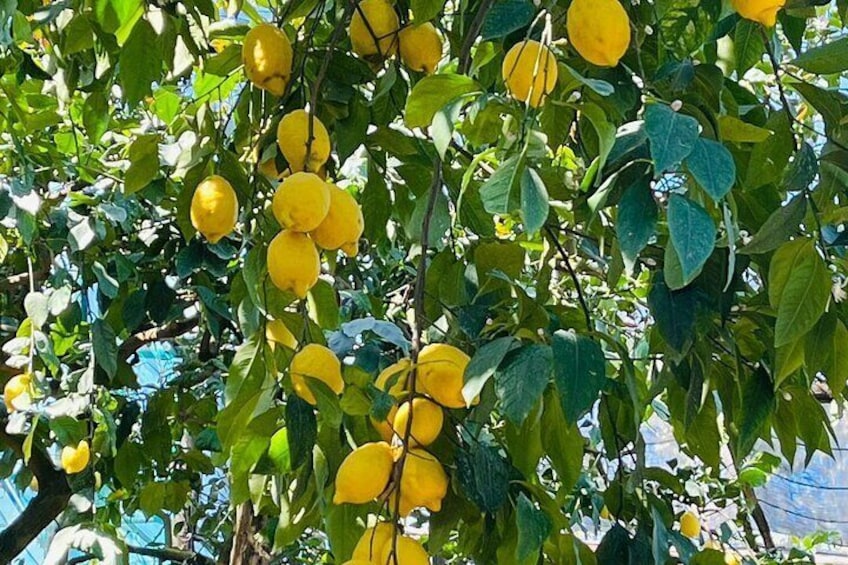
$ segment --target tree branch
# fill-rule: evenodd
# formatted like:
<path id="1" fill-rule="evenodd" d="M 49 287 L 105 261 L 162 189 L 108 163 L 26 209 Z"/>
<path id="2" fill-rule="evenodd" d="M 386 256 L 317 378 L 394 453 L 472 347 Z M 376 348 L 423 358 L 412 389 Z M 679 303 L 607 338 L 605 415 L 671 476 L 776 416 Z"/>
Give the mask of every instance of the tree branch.
<path id="1" fill-rule="evenodd" d="M 120 345 L 118 352 L 118 359 L 126 359 L 142 347 L 150 343 L 174 338 L 182 335 L 197 327 L 199 323 L 199 317 L 190 319 L 173 322 L 161 327 L 156 327 L 149 329 L 140 331 L 132 335 Z"/>
<path id="2" fill-rule="evenodd" d="M 214 565 L 215 561 L 211 558 L 194 552 L 181 550 L 169 547 L 159 547 L 159 548 L 135 546 L 127 546 L 127 549 L 130 554 L 135 554 L 155 558 L 161 561 L 172 561 L 182 563 L 201 565 Z M 73 558 L 68 561 L 66 565 L 77 565 L 91 561 L 92 557 L 88 555 Z"/>
<path id="3" fill-rule="evenodd" d="M 573 282 L 576 288 L 580 304 L 584 314 L 587 326 L 587 330 L 592 331 L 593 327 L 591 313 L 586 300 L 578 277 L 576 272 L 571 264 L 569 255 L 559 242 L 557 234 L 547 225 L 545 229 L 551 241 L 559 252 Z"/>
<path id="4" fill-rule="evenodd" d="M 466 74 L 470 68 L 471 60 L 471 50 L 483 25 L 486 16 L 494 3 L 494 0 L 482 0 L 466 34 L 460 53 L 458 68 L 459 74 Z"/>

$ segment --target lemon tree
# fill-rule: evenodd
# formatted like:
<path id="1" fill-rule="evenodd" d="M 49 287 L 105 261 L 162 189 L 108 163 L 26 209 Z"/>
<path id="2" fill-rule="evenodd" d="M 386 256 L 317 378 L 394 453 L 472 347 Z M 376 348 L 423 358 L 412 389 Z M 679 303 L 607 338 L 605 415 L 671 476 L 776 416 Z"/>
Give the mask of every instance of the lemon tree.
<path id="1" fill-rule="evenodd" d="M 807 562 L 827 533 L 774 531 L 759 490 L 783 463 L 802 469 L 817 454 L 834 455 L 833 419 L 846 401 L 848 202 L 848 7 L 843 0 L 454 0 L 178 0 L 4 1 L 0 5 L 0 379 L 3 390 L 0 475 L 25 506 L 0 532 L 0 563 L 11 562 L 49 536 L 43 561 L 134 563 L 143 556 L 184 563 L 321 563 L 342 565 L 683 563 L 695 565 Z M 132 536 L 138 522 L 164 534 L 152 541 Z M 652 438 L 659 431 L 670 451 L 658 452 Z"/>

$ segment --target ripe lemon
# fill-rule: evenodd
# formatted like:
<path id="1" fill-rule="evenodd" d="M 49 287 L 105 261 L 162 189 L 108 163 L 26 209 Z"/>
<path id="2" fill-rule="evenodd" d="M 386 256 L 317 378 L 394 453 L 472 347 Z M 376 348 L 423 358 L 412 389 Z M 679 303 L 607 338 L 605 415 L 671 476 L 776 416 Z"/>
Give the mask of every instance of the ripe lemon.
<path id="1" fill-rule="evenodd" d="M 430 565 L 429 556 L 424 548 L 418 541 L 408 537 L 400 537 L 397 539 L 396 556 L 394 545 L 391 541 L 385 545 L 378 562 L 377 560 L 378 565 L 413 565 Z"/>
<path id="2" fill-rule="evenodd" d="M 348 561 L 347 561 L 342 565 L 373 565 L 373 562 L 369 560 L 357 559 L 353 559 Z"/>
<path id="3" fill-rule="evenodd" d="M 574 0 L 567 13 L 567 29 L 570 42 L 585 60 L 598 66 L 607 67 L 615 67 L 628 49 L 631 37 L 630 22 L 627 13 L 618 0 Z"/>
<path id="4" fill-rule="evenodd" d="M 317 249 L 311 239 L 305 234 L 287 230 L 283 230 L 270 243 L 267 253 L 267 267 L 269 275 L 274 285 L 284 291 L 292 292 L 300 298 L 305 298 L 308 292 L 316 283 L 320 274 L 320 258 Z"/>
<path id="5" fill-rule="evenodd" d="M 403 395 L 406 390 L 408 376 L 412 365 L 410 359 L 404 358 L 384 369 L 378 376 L 375 382 L 375 386 L 381 390 L 393 396 L 398 397 Z"/>
<path id="6" fill-rule="evenodd" d="M 411 70 L 432 74 L 442 57 L 442 41 L 433 23 L 427 22 L 423 24 L 405 27 L 400 31 L 398 37 L 402 62 Z"/>
<path id="7" fill-rule="evenodd" d="M 398 16 L 391 3 L 386 0 L 362 0 L 357 6 L 352 17 L 350 27 L 350 36 L 353 49 L 355 53 L 362 57 L 387 57 L 393 55 L 397 51 L 398 45 L 397 34 L 399 26 Z"/>
<path id="8" fill-rule="evenodd" d="M 701 530 L 700 519 L 693 513 L 688 511 L 683 514 L 680 520 L 680 532 L 685 536 L 691 538 L 695 538 L 699 536 Z"/>
<path id="9" fill-rule="evenodd" d="M 740 557 L 737 553 L 730 551 L 726 551 L 724 554 L 724 559 L 725 565 L 742 565 Z"/>
<path id="10" fill-rule="evenodd" d="M 298 341 L 282 320 L 275 319 L 267 322 L 265 332 L 266 339 L 273 351 L 275 344 L 279 344 L 285 347 L 293 350 L 297 348 Z"/>
<path id="11" fill-rule="evenodd" d="M 405 458 L 400 481 L 401 509 L 401 514 L 405 516 L 414 508 L 423 506 L 433 511 L 440 511 L 442 500 L 447 495 L 448 477 L 439 461 L 430 453 L 422 449 L 409 449 Z"/>
<path id="12" fill-rule="evenodd" d="M 776 23 L 779 10 L 785 6 L 785 0 L 730 0 L 735 11 L 741 16 L 746 19 L 758 22 L 767 27 L 774 27 Z"/>
<path id="13" fill-rule="evenodd" d="M 438 344 L 431 344 L 423 348 L 418 357 L 417 377 L 416 381 L 417 389 L 426 394 L 443 406 L 450 408 L 461 408 L 467 406 L 462 394 L 465 370 L 470 360 L 469 356 L 455 347 L 440 343 Z"/>
<path id="14" fill-rule="evenodd" d="M 440 406 L 428 399 L 419 397 L 401 404 L 397 410 L 393 423 L 394 432 L 402 438 L 406 435 L 409 428 L 409 446 L 426 446 L 434 442 L 441 432 L 444 420 L 443 410 Z M 412 413 L 411 424 L 410 423 L 410 412 Z"/>
<path id="15" fill-rule="evenodd" d="M 313 173 L 297 172 L 286 178 L 277 189 L 272 202 L 273 213 L 278 221 L 284 228 L 298 232 L 309 232 L 317 228 L 326 217 L 330 206 L 330 190 L 326 182 Z"/>
<path id="16" fill-rule="evenodd" d="M 268 179 L 274 181 L 280 181 L 288 175 L 286 174 L 288 170 L 280 172 L 277 168 L 275 159 L 273 157 L 261 162 L 258 166 L 258 172 Z"/>
<path id="17" fill-rule="evenodd" d="M 61 456 L 61 466 L 67 474 L 73 474 L 81 472 L 87 467 L 90 460 L 90 451 L 88 442 L 82 439 L 76 447 L 70 446 L 66 446 L 62 449 Z"/>
<path id="18" fill-rule="evenodd" d="M 214 244 L 232 232 L 236 224 L 238 213 L 238 202 L 236 194 L 231 184 L 221 176 L 212 175 L 201 182 L 196 188 L 191 202 L 190 213 L 191 223 L 209 242 Z"/>
<path id="19" fill-rule="evenodd" d="M 380 556 L 386 544 L 390 544 L 395 529 L 393 525 L 387 522 L 380 522 L 375 527 L 367 528 L 355 547 L 353 553 L 352 558 L 356 560 L 362 560 L 365 562 L 372 562 Z"/>
<path id="20" fill-rule="evenodd" d="M 514 45 L 507 53 L 502 64 L 502 75 L 508 90 L 512 97 L 522 102 L 526 102 L 532 107 L 539 107 L 544 101 L 547 95 L 552 92 L 557 82 L 558 72 L 556 60 L 553 54 L 547 47 L 534 40 L 527 40 Z"/>
<path id="21" fill-rule="evenodd" d="M 300 109 L 286 114 L 278 124 L 277 133 L 277 141 L 281 151 L 292 171 L 297 172 L 306 170 L 315 171 L 319 170 L 328 160 L 331 148 L 329 135 L 324 125 L 317 117 L 313 117 L 312 143 L 309 143 L 309 125 L 310 115 L 306 110 Z M 307 160 L 307 146 L 310 151 Z"/>
<path id="22" fill-rule="evenodd" d="M 386 420 L 382 421 L 378 420 L 374 417 L 370 417 L 372 425 L 382 439 L 387 442 L 391 441 L 394 435 L 393 423 L 397 412 L 397 406 L 392 406 L 387 415 Z"/>
<path id="23" fill-rule="evenodd" d="M 15 404 L 15 400 L 28 392 L 31 382 L 31 377 L 27 374 L 21 374 L 12 377 L 8 380 L 4 388 L 4 402 L 8 412 L 12 412 L 16 410 Z"/>
<path id="24" fill-rule="evenodd" d="M 364 229 L 364 218 L 360 207 L 351 194 L 333 185 L 329 184 L 330 202 L 328 213 L 321 223 L 311 234 L 312 238 L 319 247 L 328 250 L 342 249 L 347 253 L 351 244 L 356 248 Z"/>
<path id="25" fill-rule="evenodd" d="M 251 29 L 245 37 L 242 53 L 246 76 L 255 85 L 270 92 L 276 96 L 283 96 L 291 75 L 293 54 L 291 45 L 287 37 L 279 28 L 267 23 L 263 23 Z"/>
<path id="26" fill-rule="evenodd" d="M 332 351 L 326 347 L 319 344 L 309 344 L 294 355 L 290 367 L 292 382 L 295 393 L 310 404 L 315 405 L 317 401 L 305 378 L 310 377 L 322 381 L 336 394 L 341 394 L 344 388 L 344 382 L 342 378 L 340 361 Z"/>
<path id="27" fill-rule="evenodd" d="M 391 446 L 385 442 L 373 442 L 364 444 L 353 451 L 344 459 L 337 472 L 335 484 L 334 504 L 350 503 L 357 504 L 364 504 L 378 497 L 386 488 L 391 478 L 394 460 Z"/>

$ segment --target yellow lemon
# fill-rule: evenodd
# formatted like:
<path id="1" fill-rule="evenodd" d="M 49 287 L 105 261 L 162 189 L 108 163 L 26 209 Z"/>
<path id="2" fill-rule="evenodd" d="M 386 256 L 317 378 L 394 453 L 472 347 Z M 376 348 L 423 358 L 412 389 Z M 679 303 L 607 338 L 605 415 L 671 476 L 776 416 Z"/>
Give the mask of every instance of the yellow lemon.
<path id="1" fill-rule="evenodd" d="M 428 399 L 419 397 L 400 405 L 393 420 L 393 428 L 399 437 L 404 438 L 409 430 L 409 446 L 426 446 L 434 442 L 441 432 L 444 420 L 443 412 L 441 407 Z M 410 411 L 413 416 L 410 418 Z"/>
<path id="2" fill-rule="evenodd" d="M 276 181 L 280 181 L 287 176 L 288 169 L 282 172 L 277 169 L 275 158 L 273 157 L 262 162 L 258 166 L 258 171 L 269 180 Z"/>
<path id="3" fill-rule="evenodd" d="M 615 67 L 628 49 L 631 37 L 630 22 L 626 11 L 618 0 L 574 0 L 567 13 L 567 29 L 570 43 L 585 60 L 598 66 L 607 67 Z"/>
<path id="4" fill-rule="evenodd" d="M 270 92 L 276 96 L 283 96 L 291 75 L 293 54 L 291 45 L 285 34 L 278 28 L 271 24 L 263 23 L 251 29 L 245 37 L 242 53 L 242 57 L 247 78 L 255 85 Z"/>
<path id="5" fill-rule="evenodd" d="M 774 27 L 776 23 L 779 10 L 785 6 L 785 0 L 730 0 L 735 11 L 741 16 L 746 19 L 758 22 L 767 27 Z"/>
<path id="6" fill-rule="evenodd" d="M 433 23 L 427 22 L 422 24 L 404 27 L 399 33 L 400 55 L 404 64 L 411 70 L 432 74 L 442 57 L 442 41 Z"/>
<path id="7" fill-rule="evenodd" d="M 88 442 L 82 439 L 76 447 L 70 446 L 66 446 L 62 449 L 61 456 L 61 465 L 64 471 L 69 474 L 73 474 L 81 472 L 88 466 L 90 459 L 90 451 Z"/>
<path id="8" fill-rule="evenodd" d="M 396 555 L 394 544 L 390 542 L 385 545 L 378 562 L 377 560 L 378 565 L 430 565 L 429 556 L 421 544 L 416 540 L 405 536 L 397 538 L 396 549 Z"/>
<path id="9" fill-rule="evenodd" d="M 266 339 L 273 350 L 276 343 L 293 350 L 297 348 L 298 341 L 282 320 L 275 319 L 267 322 L 265 332 Z"/>
<path id="10" fill-rule="evenodd" d="M 278 124 L 277 133 L 278 146 L 293 172 L 308 170 L 317 172 L 329 158 L 331 148 L 329 135 L 323 123 L 316 117 L 312 117 L 312 142 L 309 144 L 309 125 L 310 115 L 306 110 L 298 109 L 285 115 Z M 307 160 L 307 147 L 310 151 Z"/>
<path id="11" fill-rule="evenodd" d="M 287 230 L 283 230 L 270 243 L 267 253 L 267 269 L 272 282 L 281 290 L 292 292 L 300 298 L 305 298 L 308 292 L 316 283 L 320 274 L 320 257 L 317 249 L 311 239 L 305 234 Z"/>
<path id="12" fill-rule="evenodd" d="M 469 356 L 455 347 L 440 343 L 427 345 L 421 351 L 418 358 L 416 388 L 429 396 L 443 406 L 450 408 L 460 408 L 467 406 L 462 394 L 465 370 L 470 360 Z"/>
<path id="13" fill-rule="evenodd" d="M 328 250 L 344 249 L 347 253 L 346 246 L 352 244 L 358 248 L 358 242 L 364 230 L 364 220 L 361 208 L 353 197 L 346 191 L 339 188 L 329 183 L 330 203 L 327 215 L 318 227 L 310 233 L 318 247 Z"/>
<path id="14" fill-rule="evenodd" d="M 31 377 L 27 374 L 20 374 L 10 378 L 5 385 L 4 390 L 4 402 L 8 412 L 12 413 L 16 409 L 15 404 L 15 400 L 28 392 L 31 382 Z"/>
<path id="15" fill-rule="evenodd" d="M 214 244 L 232 232 L 236 224 L 238 213 L 238 202 L 236 194 L 231 184 L 221 176 L 212 175 L 201 182 L 197 187 L 192 198 L 190 210 L 191 223 L 209 242 Z"/>
<path id="16" fill-rule="evenodd" d="M 412 364 L 410 359 L 405 358 L 389 366 L 380 373 L 375 382 L 375 386 L 381 390 L 393 396 L 397 397 L 402 395 L 406 392 L 407 381 Z"/>
<path id="17" fill-rule="evenodd" d="M 600 518 L 607 520 L 610 520 L 612 517 L 610 512 L 607 506 L 606 505 L 601 509 L 600 514 Z"/>
<path id="18" fill-rule="evenodd" d="M 327 215 L 330 205 L 330 192 L 328 184 L 315 174 L 303 172 L 297 172 L 286 178 L 277 189 L 272 202 L 273 213 L 280 224 L 286 229 L 298 232 L 310 232 L 318 227 Z"/>
<path id="19" fill-rule="evenodd" d="M 293 356 L 290 368 L 293 386 L 296 394 L 314 406 L 317 402 L 306 380 L 308 376 L 321 381 L 337 394 L 341 394 L 344 389 L 344 382 L 342 378 L 340 361 L 336 355 L 328 348 L 319 344 L 308 344 Z"/>
<path id="20" fill-rule="evenodd" d="M 351 560 L 347 561 L 342 565 L 373 565 L 373 561 L 360 559 L 353 559 Z"/>
<path id="21" fill-rule="evenodd" d="M 386 0 L 362 0 L 356 7 L 351 20 L 350 29 L 350 36 L 353 49 L 355 53 L 362 57 L 387 57 L 392 55 L 396 52 L 398 47 L 397 34 L 399 26 L 399 19 L 391 3 Z"/>
<path id="22" fill-rule="evenodd" d="M 382 439 L 387 442 L 391 441 L 394 435 L 393 423 L 397 412 L 397 406 L 392 406 L 387 415 L 386 420 L 380 421 L 373 417 L 369 417 L 372 425 Z"/>
<path id="23" fill-rule="evenodd" d="M 700 519 L 692 512 L 686 511 L 680 519 L 680 532 L 685 536 L 691 538 L 695 538 L 699 536 L 701 530 Z"/>
<path id="24" fill-rule="evenodd" d="M 742 565 L 740 557 L 737 553 L 730 551 L 726 551 L 724 554 L 724 559 L 725 565 Z"/>
<path id="25" fill-rule="evenodd" d="M 350 503 L 357 504 L 363 504 L 375 499 L 385 490 L 391 478 L 394 462 L 391 446 L 385 442 L 373 442 L 364 444 L 353 451 L 344 459 L 337 472 L 335 484 L 334 504 Z"/>
<path id="26" fill-rule="evenodd" d="M 409 449 L 404 461 L 400 483 L 401 507 L 401 515 L 408 515 L 412 508 L 425 507 L 433 511 L 440 511 L 442 500 L 446 495 L 448 487 L 448 477 L 439 461 L 431 454 L 424 449 Z"/>
<path id="27" fill-rule="evenodd" d="M 375 527 L 367 528 L 355 547 L 353 553 L 352 558 L 356 560 L 361 560 L 368 563 L 372 562 L 380 556 L 386 544 L 391 542 L 395 529 L 393 525 L 387 522 L 380 522 Z"/>
<path id="28" fill-rule="evenodd" d="M 532 107 L 539 107 L 544 101 L 547 95 L 552 92 L 557 82 L 558 72 L 556 60 L 553 54 L 547 47 L 534 40 L 527 40 L 514 45 L 507 53 L 502 64 L 502 76 L 508 90 L 512 97 L 522 102 L 526 102 Z"/>

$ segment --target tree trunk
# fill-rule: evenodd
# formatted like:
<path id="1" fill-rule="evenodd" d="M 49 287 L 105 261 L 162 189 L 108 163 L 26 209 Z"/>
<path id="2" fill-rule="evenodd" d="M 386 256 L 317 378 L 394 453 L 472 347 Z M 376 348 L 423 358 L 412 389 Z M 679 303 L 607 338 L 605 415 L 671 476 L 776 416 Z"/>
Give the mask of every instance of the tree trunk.
<path id="1" fill-rule="evenodd" d="M 271 560 L 271 556 L 265 549 L 255 535 L 259 529 L 251 502 L 244 502 L 236 509 L 236 518 L 230 555 L 229 565 L 268 565 Z"/>

